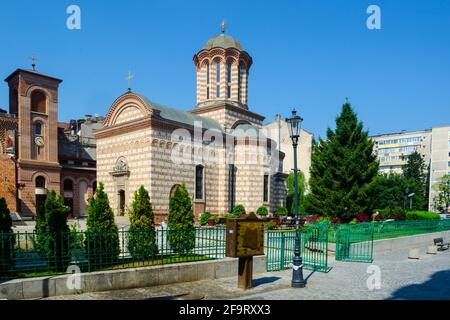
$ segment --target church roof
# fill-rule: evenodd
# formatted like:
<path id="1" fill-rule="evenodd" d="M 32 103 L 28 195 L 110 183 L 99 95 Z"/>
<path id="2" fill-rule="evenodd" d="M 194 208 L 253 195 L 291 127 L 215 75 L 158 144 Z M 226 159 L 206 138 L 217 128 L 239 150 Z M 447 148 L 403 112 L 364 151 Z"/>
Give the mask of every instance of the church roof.
<path id="1" fill-rule="evenodd" d="M 204 49 L 208 50 L 216 47 L 225 48 L 223 49 L 231 48 L 235 48 L 242 51 L 243 50 L 241 44 L 237 40 L 230 36 L 226 35 L 223 32 L 222 34 L 209 40 L 204 47 Z"/>
<path id="2" fill-rule="evenodd" d="M 238 124 L 232 131 L 232 134 L 237 137 L 241 137 L 258 138 L 264 139 L 267 138 L 263 130 L 260 129 L 250 124 L 244 123 L 240 123 L 242 124 Z"/>
<path id="3" fill-rule="evenodd" d="M 160 116 L 165 119 L 189 125 L 194 126 L 195 122 L 201 122 L 203 129 L 214 129 L 223 132 L 221 125 L 216 121 L 208 117 L 194 115 L 188 112 L 183 111 L 168 107 L 151 101 L 144 96 L 138 95 L 144 100 L 148 108 L 153 109 L 160 111 Z"/>

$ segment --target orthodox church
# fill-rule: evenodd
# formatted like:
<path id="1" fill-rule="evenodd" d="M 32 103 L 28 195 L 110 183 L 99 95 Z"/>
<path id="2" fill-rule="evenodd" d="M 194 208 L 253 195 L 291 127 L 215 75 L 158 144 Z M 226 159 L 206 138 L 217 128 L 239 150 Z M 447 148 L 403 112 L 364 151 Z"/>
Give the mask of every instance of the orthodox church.
<path id="1" fill-rule="evenodd" d="M 270 139 L 263 126 L 264 116 L 250 110 L 248 103 L 248 84 L 252 58 L 236 39 L 226 34 L 223 25 L 221 34 L 209 40 L 193 59 L 196 68 L 197 84 L 196 105 L 189 111 L 182 111 L 154 102 L 142 93 L 136 93 L 129 90 L 114 101 L 104 119 L 102 128 L 93 132 L 96 140 L 97 181 L 105 183 L 105 188 L 116 214 L 125 214 L 131 204 L 134 191 L 143 184 L 149 191 L 157 224 L 167 218 L 170 198 L 176 187 L 184 182 L 192 198 L 195 217 L 206 211 L 216 214 L 230 212 L 235 205 L 243 204 L 248 212 L 255 211 L 261 206 L 265 206 L 272 212 L 285 205 L 287 173 L 283 173 L 283 153 L 279 150 L 275 141 Z"/>

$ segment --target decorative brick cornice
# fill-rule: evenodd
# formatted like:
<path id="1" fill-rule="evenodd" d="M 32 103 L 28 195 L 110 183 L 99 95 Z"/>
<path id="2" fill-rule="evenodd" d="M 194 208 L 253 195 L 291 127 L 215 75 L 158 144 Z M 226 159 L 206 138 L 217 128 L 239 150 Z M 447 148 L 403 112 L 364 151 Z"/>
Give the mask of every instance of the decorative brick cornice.
<path id="1" fill-rule="evenodd" d="M 253 118 L 262 122 L 265 118 L 264 116 L 260 115 L 234 105 L 226 103 L 218 103 L 220 104 L 216 104 L 209 106 L 201 107 L 197 107 L 197 108 L 190 111 L 189 112 L 193 114 L 199 115 L 213 111 L 221 110 L 223 109 L 232 111 L 243 114 L 249 117 Z"/>
<path id="2" fill-rule="evenodd" d="M 208 50 L 204 49 L 197 53 L 193 58 L 194 63 L 198 70 L 205 60 L 206 60 L 210 63 L 217 58 L 221 59 L 221 61 L 226 62 L 231 60 L 234 63 L 239 63 L 243 62 L 247 70 L 249 70 L 253 62 L 251 56 L 245 51 L 241 51 L 235 48 L 229 48 L 225 49 L 223 48 L 217 47 Z"/>
<path id="3" fill-rule="evenodd" d="M 148 109 L 147 104 L 143 98 L 137 94 L 129 92 L 122 95 L 115 100 L 111 106 L 103 122 L 104 127 L 115 126 L 115 121 L 122 110 L 127 107 L 131 105 L 138 107 L 144 116 L 150 116 L 153 112 Z"/>

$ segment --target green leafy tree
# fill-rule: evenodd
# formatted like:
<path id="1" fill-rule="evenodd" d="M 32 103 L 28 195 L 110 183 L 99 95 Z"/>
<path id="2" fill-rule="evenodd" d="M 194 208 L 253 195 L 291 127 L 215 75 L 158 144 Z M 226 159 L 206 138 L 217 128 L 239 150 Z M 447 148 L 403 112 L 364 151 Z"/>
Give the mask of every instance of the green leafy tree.
<path id="1" fill-rule="evenodd" d="M 13 234 L 12 225 L 12 221 L 9 210 L 7 206 L 6 200 L 4 198 L 0 198 L 0 274 L 6 272 L 9 268 L 12 262 L 12 256 L 13 252 L 11 250 L 14 246 L 15 242 L 15 238 Z"/>
<path id="2" fill-rule="evenodd" d="M 262 206 L 258 208 L 256 213 L 259 215 L 264 216 L 268 215 L 269 212 L 267 208 L 268 207 Z"/>
<path id="3" fill-rule="evenodd" d="M 437 209 L 441 212 L 443 212 L 447 213 L 450 208 L 450 174 L 448 174 L 443 176 L 441 181 L 438 185 L 434 186 L 434 190 L 435 189 L 437 193 L 433 199 L 434 207 Z"/>
<path id="4" fill-rule="evenodd" d="M 232 211 L 231 214 L 234 217 L 236 217 L 242 214 L 246 214 L 246 210 L 244 206 L 245 205 L 239 204 L 235 206 Z"/>
<path id="5" fill-rule="evenodd" d="M 295 204 L 294 200 L 295 194 L 295 188 L 294 184 L 295 180 L 293 171 L 288 175 L 287 182 L 287 193 L 286 204 L 288 211 L 289 215 L 294 215 L 295 207 L 294 209 Z M 297 179 L 298 181 L 298 188 L 299 190 L 298 195 L 298 199 L 299 213 L 305 212 L 305 196 L 306 186 L 305 177 L 302 171 L 298 171 Z"/>
<path id="6" fill-rule="evenodd" d="M 313 148 L 310 184 L 310 192 L 307 196 L 305 206 L 307 212 L 315 214 L 323 214 L 340 218 L 344 221 L 351 221 L 359 213 L 366 213 L 371 206 L 370 191 L 370 185 L 378 171 L 378 164 L 373 149 L 374 143 L 368 136 L 368 132 L 363 130 L 363 123 L 359 121 L 349 102 L 343 105 L 340 115 L 336 119 L 336 127 L 335 132 L 328 127 L 326 140 L 319 139 L 317 145 Z"/>
<path id="7" fill-rule="evenodd" d="M 194 217 L 191 200 L 188 191 L 187 192 L 185 181 L 182 185 L 177 187 L 172 198 L 170 199 L 169 206 L 168 224 L 169 230 L 169 243 L 173 252 L 179 254 L 185 254 L 191 252 L 195 245 L 195 236 Z"/>
<path id="8" fill-rule="evenodd" d="M 70 245 L 69 241 L 70 235 L 70 229 L 67 222 L 67 216 L 70 209 L 64 205 L 64 199 L 53 190 L 52 190 L 47 197 L 44 203 L 43 207 L 38 208 L 37 220 L 35 229 L 38 251 L 42 259 L 50 262 L 52 268 L 58 271 L 65 271 L 70 262 Z"/>
<path id="9" fill-rule="evenodd" d="M 85 245 L 89 261 L 92 267 L 98 267 L 111 265 L 117 262 L 120 251 L 119 242 L 118 228 L 114 220 L 114 214 L 110 206 L 108 197 L 104 190 L 104 186 L 101 182 L 95 193 L 95 195 L 89 199 L 89 204 L 87 208 L 88 215 L 87 222 L 86 244 Z"/>
<path id="10" fill-rule="evenodd" d="M 133 258 L 137 260 L 143 260 L 155 257 L 158 253 L 158 247 L 156 239 L 156 233 L 154 225 L 154 217 L 148 191 L 142 185 L 134 194 L 134 199 L 132 204 L 132 208 L 130 212 L 130 224 L 128 244 L 128 248 Z"/>
<path id="11" fill-rule="evenodd" d="M 408 186 L 408 181 L 403 175 L 399 174 L 383 174 L 376 176 L 372 184 L 372 209 L 392 209 L 404 206 L 405 190 Z"/>
<path id="12" fill-rule="evenodd" d="M 409 155 L 407 163 L 403 168 L 403 175 L 408 181 L 408 188 L 410 193 L 414 193 L 412 200 L 412 210 L 422 210 L 428 208 L 428 187 L 426 170 L 427 170 L 423 157 L 416 151 Z M 409 209 L 409 206 L 406 207 Z"/>

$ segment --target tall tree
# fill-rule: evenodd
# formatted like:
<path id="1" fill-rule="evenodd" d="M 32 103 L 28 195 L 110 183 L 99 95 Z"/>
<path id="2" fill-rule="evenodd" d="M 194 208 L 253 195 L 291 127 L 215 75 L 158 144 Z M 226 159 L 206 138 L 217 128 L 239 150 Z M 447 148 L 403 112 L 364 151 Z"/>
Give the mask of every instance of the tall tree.
<path id="1" fill-rule="evenodd" d="M 70 262 L 69 249 L 69 232 L 70 230 L 67 221 L 67 217 L 69 209 L 64 203 L 63 198 L 53 190 L 52 190 L 45 201 L 43 207 L 38 208 L 38 215 L 35 229 L 37 240 L 38 251 L 43 259 L 51 262 L 57 271 L 65 271 Z"/>
<path id="2" fill-rule="evenodd" d="M 191 199 L 187 190 L 185 182 L 183 182 L 182 185 L 177 187 L 172 198 L 170 199 L 169 204 L 168 226 L 169 228 L 169 240 L 170 246 L 175 253 L 181 254 L 185 254 L 191 251 L 195 246 L 195 238 L 194 215 L 193 213 Z"/>
<path id="3" fill-rule="evenodd" d="M 313 149 L 310 184 L 310 192 L 306 198 L 306 211 L 310 213 L 325 214 L 348 221 L 352 219 L 357 213 L 366 213 L 371 207 L 370 190 L 370 185 L 378 171 L 378 164 L 373 149 L 374 143 L 368 136 L 368 132 L 363 130 L 363 123 L 359 121 L 349 102 L 343 105 L 340 115 L 336 119 L 336 127 L 335 132 L 328 127 L 326 140 L 321 139 Z"/>
<path id="4" fill-rule="evenodd" d="M 441 182 L 434 188 L 437 192 L 433 200 L 434 204 L 434 207 L 440 211 L 443 212 L 447 213 L 450 208 L 450 174 L 448 174 L 443 176 Z"/>
<path id="5" fill-rule="evenodd" d="M 108 197 L 104 190 L 104 186 L 101 182 L 98 188 L 97 188 L 95 196 L 90 198 L 88 208 L 86 249 L 92 267 L 104 266 L 113 264 L 117 261 L 120 250 L 119 241 L 118 228 L 114 220 L 114 214 L 110 206 Z"/>
<path id="6" fill-rule="evenodd" d="M 287 179 L 287 195 L 286 206 L 290 215 L 294 213 L 295 208 L 294 207 L 294 199 L 295 195 L 294 182 L 294 174 L 292 171 L 289 175 Z M 306 187 L 305 178 L 303 172 L 299 171 L 297 176 L 299 190 L 298 195 L 299 213 L 305 212 L 304 201 Z"/>
<path id="7" fill-rule="evenodd" d="M 410 193 L 414 193 L 412 204 L 412 209 L 422 210 L 428 208 L 428 187 L 426 170 L 427 170 L 423 157 L 416 151 L 409 155 L 407 163 L 403 168 L 403 175 L 409 181 L 408 186 Z"/>
<path id="8" fill-rule="evenodd" d="M 130 224 L 128 244 L 128 248 L 133 258 L 137 260 L 142 260 L 152 258 L 158 254 L 158 247 L 156 241 L 156 234 L 154 224 L 154 217 L 148 191 L 142 186 L 134 193 L 134 197 L 130 214 Z"/>
<path id="9" fill-rule="evenodd" d="M 373 195 L 372 198 L 372 209 L 388 209 L 403 208 L 404 204 L 405 190 L 408 186 L 408 181 L 403 175 L 399 174 L 380 174 L 373 181 L 371 190 Z"/>

